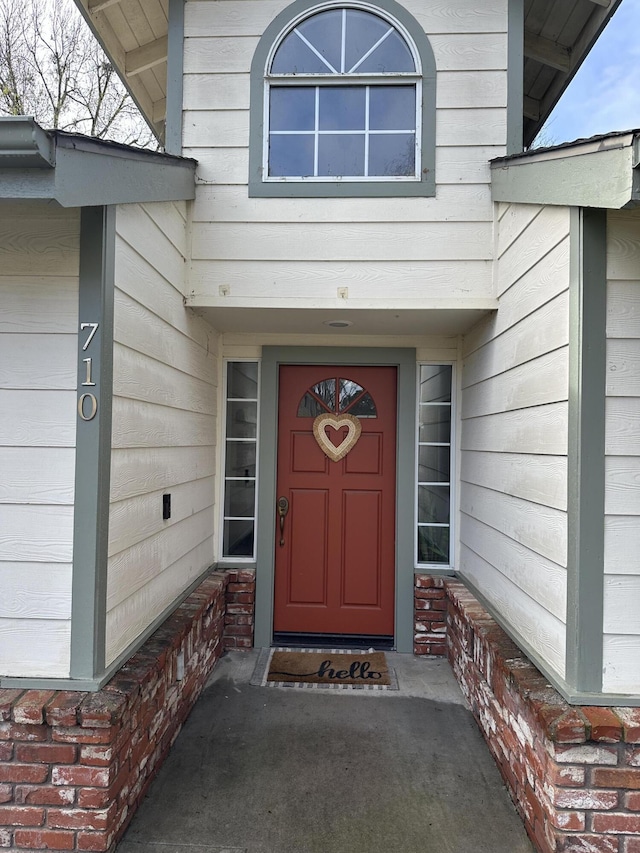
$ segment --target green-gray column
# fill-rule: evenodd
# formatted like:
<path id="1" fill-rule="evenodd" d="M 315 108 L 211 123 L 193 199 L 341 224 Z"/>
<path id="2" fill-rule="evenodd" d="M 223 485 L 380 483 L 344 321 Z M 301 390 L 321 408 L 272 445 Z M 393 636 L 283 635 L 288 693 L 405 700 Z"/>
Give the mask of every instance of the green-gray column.
<path id="1" fill-rule="evenodd" d="M 605 449 L 606 316 L 606 210 L 574 208 L 571 214 L 570 355 L 568 478 L 568 541 L 566 682 L 579 693 L 598 693 L 602 690 L 603 628 Z"/>
<path id="2" fill-rule="evenodd" d="M 507 137 L 506 154 L 510 155 L 522 152 L 523 148 L 524 65 L 524 0 L 509 0 L 508 7 L 507 83 Z"/>
<path id="3" fill-rule="evenodd" d="M 168 11 L 168 38 L 165 124 L 165 151 L 170 154 L 180 155 L 182 151 L 182 119 L 183 97 L 183 60 L 184 38 L 184 0 L 169 0 Z"/>
<path id="4" fill-rule="evenodd" d="M 78 367 L 76 458 L 71 639 L 71 678 L 92 680 L 105 669 L 106 592 L 111 446 L 115 237 L 115 207 L 90 207 L 82 209 L 81 218 L 79 282 Z"/>

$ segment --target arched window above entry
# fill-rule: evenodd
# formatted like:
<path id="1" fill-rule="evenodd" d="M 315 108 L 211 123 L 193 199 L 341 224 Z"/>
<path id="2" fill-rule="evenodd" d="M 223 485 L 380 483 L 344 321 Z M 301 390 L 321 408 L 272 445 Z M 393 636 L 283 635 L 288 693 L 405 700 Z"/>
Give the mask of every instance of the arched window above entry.
<path id="1" fill-rule="evenodd" d="M 392 0 L 385 0 L 378 6 L 361 3 L 316 3 L 298 0 L 273 21 L 258 45 L 252 66 L 250 165 L 250 194 L 261 196 L 361 196 L 428 195 L 434 192 L 435 67 L 429 41 L 412 17 Z"/>

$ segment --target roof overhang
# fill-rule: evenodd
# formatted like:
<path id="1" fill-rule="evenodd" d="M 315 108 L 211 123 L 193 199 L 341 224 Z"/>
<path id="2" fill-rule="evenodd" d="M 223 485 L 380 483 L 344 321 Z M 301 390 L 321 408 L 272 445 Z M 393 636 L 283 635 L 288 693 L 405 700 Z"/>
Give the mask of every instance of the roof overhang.
<path id="1" fill-rule="evenodd" d="M 143 202 L 185 200 L 194 198 L 196 161 L 60 131 L 45 131 L 30 117 L 0 118 L 0 199 L 54 200 L 64 207 L 75 207 Z"/>
<path id="2" fill-rule="evenodd" d="M 630 208 L 640 204 L 640 130 L 633 130 L 589 139 L 550 148 L 535 150 L 525 154 L 496 159 L 491 162 L 492 196 L 494 201 L 617 209 Z"/>
<path id="3" fill-rule="evenodd" d="M 524 22 L 523 45 L 524 54 L 523 125 L 524 147 L 530 145 L 602 31 L 623 0 L 522 0 Z M 170 52 L 172 8 L 185 0 L 145 0 L 141 14 L 141 0 L 73 0 L 76 4 L 119 73 L 125 85 L 159 139 L 163 138 L 168 96 L 167 71 Z M 175 33 L 175 42 L 181 50 L 183 32 Z M 225 35 L 225 31 L 216 31 L 213 24 L 208 36 Z M 260 26 L 251 35 L 260 36 Z"/>
<path id="4" fill-rule="evenodd" d="M 524 0 L 525 18 L 524 47 L 524 146 L 528 147 L 533 141 L 614 13 L 624 0 Z"/>
<path id="5" fill-rule="evenodd" d="M 523 0 L 524 27 L 523 114 L 524 147 L 529 146 L 622 0 Z M 185 0 L 145 0 L 142 14 L 140 0 L 73 0 L 119 73 L 125 85 L 159 139 L 163 138 L 167 105 L 167 72 L 171 38 L 171 6 Z M 176 43 L 182 46 L 182 32 L 176 34 Z M 221 33 L 213 29 L 205 35 L 215 36 Z"/>

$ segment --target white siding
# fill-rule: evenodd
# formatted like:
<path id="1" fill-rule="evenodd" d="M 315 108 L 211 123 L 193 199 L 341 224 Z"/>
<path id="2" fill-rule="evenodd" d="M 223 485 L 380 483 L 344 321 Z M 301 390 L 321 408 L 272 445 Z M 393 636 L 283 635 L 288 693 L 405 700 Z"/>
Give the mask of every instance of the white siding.
<path id="1" fill-rule="evenodd" d="M 192 305 L 275 306 L 335 306 L 338 287 L 348 287 L 348 306 L 386 307 L 391 293 L 397 307 L 428 307 L 430 299 L 445 299 L 462 304 L 470 297 L 491 297 L 492 215 L 488 160 L 505 152 L 506 112 L 507 1 L 481 5 L 471 0 L 408 1 L 405 5 L 426 31 L 434 51 L 437 70 L 436 198 L 250 199 L 247 195 L 250 64 L 260 37 L 272 19 L 288 5 L 288 0 L 221 0 L 215 3 L 191 1 L 186 3 L 184 152 L 199 160 L 197 197 L 193 214 L 193 241 L 188 300 Z"/>
<path id="2" fill-rule="evenodd" d="M 508 624 L 512 625 L 549 667 L 563 677 L 565 646 L 567 539 L 567 459 L 569 288 L 569 211 L 565 208 L 516 205 L 500 207 L 496 227 L 496 288 L 499 299 L 498 312 L 475 327 L 463 340 L 460 531 L 461 550 L 458 568 L 462 576 L 474 584 Z"/>
<path id="3" fill-rule="evenodd" d="M 75 454 L 79 212 L 37 203 L 20 205 L 3 205 L 0 220 L 0 243 L 3 247 L 0 280 L 0 590 L 0 675 L 19 677 L 68 677 L 70 658 L 71 576 L 73 538 Z"/>
<path id="4" fill-rule="evenodd" d="M 120 206 L 117 215 L 113 420 L 107 609 L 107 664 L 115 660 L 214 561 L 213 518 L 216 431 L 216 402 L 218 375 L 216 334 L 190 309 L 185 309 L 183 301 L 187 234 L 185 205 L 164 204 Z M 172 494 L 172 519 L 162 520 L 162 494 Z"/>
<path id="5" fill-rule="evenodd" d="M 607 361 L 606 438 L 604 638 L 603 683 L 604 691 L 640 693 L 640 532 L 640 216 L 635 212 L 610 212 L 608 218 Z"/>

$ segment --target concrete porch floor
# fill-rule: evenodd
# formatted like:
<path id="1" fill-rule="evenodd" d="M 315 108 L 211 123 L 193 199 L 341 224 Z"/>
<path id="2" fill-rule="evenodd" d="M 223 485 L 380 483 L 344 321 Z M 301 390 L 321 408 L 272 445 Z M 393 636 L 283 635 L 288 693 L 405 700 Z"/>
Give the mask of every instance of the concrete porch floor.
<path id="1" fill-rule="evenodd" d="M 254 652 L 228 652 L 219 662 L 158 777 L 118 847 L 117 853 L 531 853 L 532 847 L 446 660 L 386 653 L 399 679 L 399 691 L 377 692 L 331 691 L 252 687 L 249 683 L 258 654 Z"/>

